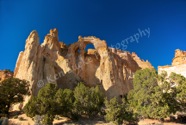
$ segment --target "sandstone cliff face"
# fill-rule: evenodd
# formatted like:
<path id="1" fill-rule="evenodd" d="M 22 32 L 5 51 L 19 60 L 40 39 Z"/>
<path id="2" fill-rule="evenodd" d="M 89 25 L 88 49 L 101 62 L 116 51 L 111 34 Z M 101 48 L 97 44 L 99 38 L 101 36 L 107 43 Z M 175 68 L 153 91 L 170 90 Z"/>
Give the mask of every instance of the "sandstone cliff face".
<path id="1" fill-rule="evenodd" d="M 172 61 L 172 65 L 170 66 L 166 65 L 168 66 L 159 66 L 158 69 L 158 73 L 160 74 L 163 72 L 161 71 L 166 71 L 169 76 L 171 72 L 176 72 L 174 73 L 180 74 L 186 77 L 186 69 L 185 71 L 186 67 L 186 51 L 182 51 L 178 49 L 176 50 L 175 51 L 175 56 Z"/>
<path id="2" fill-rule="evenodd" d="M 153 68 L 149 62 L 145 62 L 139 58 L 136 54 L 130 54 L 129 52 L 113 49 L 115 48 L 108 48 L 108 47 L 105 41 L 95 37 L 79 37 L 78 41 L 68 46 L 63 43 L 64 42 L 59 42 L 57 29 L 53 29 L 46 36 L 43 43 L 40 46 L 39 41 L 39 37 L 36 31 L 31 32 L 26 41 L 25 50 L 19 54 L 16 65 L 15 70 L 14 77 L 27 80 L 29 81 L 31 86 L 32 94 L 36 95 L 39 89 L 47 83 L 54 83 L 63 88 L 74 88 L 79 81 L 84 81 L 86 85 L 91 86 L 99 85 L 102 86 L 107 96 L 110 97 L 122 95 L 128 92 L 132 87 L 132 81 L 133 75 L 136 70 L 143 68 Z M 95 49 L 91 49 L 85 50 L 87 44 L 93 44 Z"/>
<path id="3" fill-rule="evenodd" d="M 184 64 L 186 64 L 186 51 L 182 51 L 178 49 L 176 50 L 175 51 L 175 57 L 173 58 L 172 65 L 173 66 Z"/>
<path id="4" fill-rule="evenodd" d="M 11 71 L 5 70 L 0 70 L 0 82 L 1 82 L 6 79 L 9 78 L 13 77 L 13 73 Z"/>
<path id="5" fill-rule="evenodd" d="M 133 52 L 132 55 L 133 58 L 142 69 L 148 68 L 153 69 L 154 68 L 148 60 L 145 61 L 140 59 L 137 55 L 137 54 Z"/>

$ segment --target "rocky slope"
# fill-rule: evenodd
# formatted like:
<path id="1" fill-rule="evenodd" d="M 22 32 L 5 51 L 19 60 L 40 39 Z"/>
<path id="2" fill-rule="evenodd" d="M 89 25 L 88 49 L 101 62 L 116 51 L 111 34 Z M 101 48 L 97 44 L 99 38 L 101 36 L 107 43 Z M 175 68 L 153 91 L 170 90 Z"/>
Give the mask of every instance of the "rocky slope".
<path id="1" fill-rule="evenodd" d="M 170 67 L 169 65 L 165 66 L 159 66 L 158 68 L 158 72 L 160 75 L 162 71 L 166 71 L 168 74 L 169 76 L 171 72 L 176 72 L 174 73 L 180 74 L 186 77 L 186 69 L 185 71 L 186 67 L 186 51 L 183 51 L 178 49 L 176 50 L 175 51 L 175 56 L 172 61 L 172 65 Z"/>
<path id="2" fill-rule="evenodd" d="M 147 61 L 142 60 L 134 53 L 130 53 L 126 51 L 123 51 L 108 47 L 106 41 L 100 39 L 92 36 L 87 37 L 83 37 L 79 36 L 78 41 L 68 46 L 63 43 L 64 42 L 59 42 L 57 29 L 52 29 L 49 34 L 46 35 L 44 42 L 40 45 L 38 33 L 36 31 L 32 31 L 28 37 L 26 41 L 25 50 L 19 54 L 16 65 L 15 70 L 14 77 L 27 80 L 30 82 L 30 89 L 32 90 L 32 94 L 36 95 L 38 91 L 44 84 L 49 83 L 54 83 L 63 88 L 73 88 L 79 81 L 83 81 L 86 85 L 90 86 L 101 85 L 107 97 L 119 96 L 124 94 L 128 92 L 132 87 L 132 81 L 133 75 L 136 70 L 143 68 L 153 68 L 151 64 Z M 85 49 L 87 44 L 93 44 L 95 49 Z"/>

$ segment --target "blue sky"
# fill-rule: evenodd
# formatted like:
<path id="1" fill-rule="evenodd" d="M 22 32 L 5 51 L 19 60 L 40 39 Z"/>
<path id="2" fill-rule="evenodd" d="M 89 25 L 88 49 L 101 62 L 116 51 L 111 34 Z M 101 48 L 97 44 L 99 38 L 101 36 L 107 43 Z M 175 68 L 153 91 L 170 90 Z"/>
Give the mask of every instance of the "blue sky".
<path id="1" fill-rule="evenodd" d="M 20 51 L 24 50 L 25 41 L 29 34 L 33 30 L 37 30 L 40 38 L 40 42 L 43 42 L 44 36 L 53 28 L 57 28 L 59 32 L 59 39 L 67 44 L 77 41 L 78 35 L 85 36 L 92 35 L 104 40 L 106 40 L 109 46 L 115 45 L 137 33 L 139 29 L 142 30 L 150 28 L 150 37 L 144 36 L 140 38 L 138 43 L 134 41 L 128 43 L 126 50 L 132 52 L 136 52 L 140 58 L 149 60 L 152 64 L 154 66 L 171 64 L 174 54 L 174 50 L 178 48 L 182 50 L 186 50 L 186 0 L 111 0 L 50 0 L 0 0 L 0 52 L 1 56 L 0 65 L 0 69 L 9 69 L 14 70 L 15 64 Z"/>

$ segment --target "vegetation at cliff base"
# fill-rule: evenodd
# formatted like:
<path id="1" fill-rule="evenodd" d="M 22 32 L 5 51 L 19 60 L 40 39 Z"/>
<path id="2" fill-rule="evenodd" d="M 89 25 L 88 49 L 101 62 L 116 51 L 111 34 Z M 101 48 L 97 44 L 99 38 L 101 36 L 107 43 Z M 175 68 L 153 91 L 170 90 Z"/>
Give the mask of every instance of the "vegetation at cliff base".
<path id="1" fill-rule="evenodd" d="M 171 114 L 175 114 L 177 111 L 181 111 L 181 112 L 185 111 L 186 105 L 185 101 L 186 93 L 186 78 L 180 75 L 173 73 L 169 76 L 168 77 L 166 72 L 162 72 L 159 76 L 155 70 L 148 69 L 144 69 L 136 72 L 134 76 L 133 83 L 133 89 L 128 93 L 128 97 L 129 107 L 133 112 L 133 114 L 137 114 L 138 118 L 142 118 L 161 119 L 169 117 Z"/>
<path id="2" fill-rule="evenodd" d="M 155 70 L 145 69 L 144 70 L 140 70 L 135 73 L 135 76 L 133 82 L 133 87 L 134 87 L 128 94 L 128 96 L 130 107 L 133 111 L 134 113 L 138 115 L 138 117 L 148 118 L 159 119 L 168 117 L 172 112 L 165 97 L 163 91 L 159 85 L 158 86 L 158 82 L 157 78 L 158 76 Z"/>
<path id="3" fill-rule="evenodd" d="M 47 83 L 43 88 L 39 90 L 39 92 L 37 96 L 31 98 L 24 108 L 25 113 L 30 117 L 33 117 L 37 115 L 44 116 L 43 119 L 42 124 L 52 125 L 55 115 L 59 115 L 68 117 L 73 119 L 77 119 L 78 118 L 87 115 L 85 116 L 93 117 L 97 115 L 101 112 L 101 108 L 103 104 L 104 99 L 102 94 L 98 86 L 90 88 L 91 87 L 86 87 L 83 83 L 79 83 L 75 89 L 73 91 L 69 89 L 63 89 L 57 88 L 56 84 Z"/>
<path id="4" fill-rule="evenodd" d="M 173 92 L 175 96 L 179 107 L 178 111 L 182 112 L 186 112 L 186 78 L 181 75 L 175 73 L 171 73 L 170 78 L 169 76 L 170 82 L 171 84 L 172 82 L 173 86 L 174 84 L 176 89 L 172 89 L 172 93 Z"/>
<path id="5" fill-rule="evenodd" d="M 125 99 L 122 99 L 122 102 L 119 102 L 117 98 L 115 97 L 109 100 L 107 99 L 105 99 L 105 108 L 106 106 L 105 113 L 106 111 L 105 120 L 108 122 L 114 122 L 116 124 L 122 124 L 123 122 L 127 123 L 131 122 L 135 123 L 133 122 L 137 121 L 137 117 L 136 119 L 135 117 L 132 112 L 133 111 L 130 111 L 128 106 L 129 106 Z"/>
<path id="6" fill-rule="evenodd" d="M 85 115 L 89 117 L 91 117 L 95 116 L 102 111 L 101 110 L 101 109 L 103 105 L 104 99 L 103 95 L 100 91 L 98 86 L 89 88 L 87 87 L 82 83 L 78 84 L 74 91 L 74 95 L 75 99 L 74 106 L 75 109 L 79 116 L 80 115 Z"/>
<path id="7" fill-rule="evenodd" d="M 75 100 L 73 91 L 69 89 L 58 89 L 55 95 L 55 99 L 58 106 L 56 107 L 58 108 L 56 112 L 58 115 L 62 115 L 67 117 L 72 118 L 74 117 L 73 110 L 72 110 L 74 106 L 73 105 Z"/>
<path id="8" fill-rule="evenodd" d="M 19 78 L 9 78 L 5 80 L 0 83 L 0 115 L 9 115 L 9 110 L 12 105 L 15 104 L 19 103 L 24 101 L 24 97 L 25 95 L 29 95 L 30 94 L 29 91 L 29 83 L 27 81 L 18 79 Z"/>
<path id="9" fill-rule="evenodd" d="M 138 70 L 134 75 L 133 84 L 133 88 L 127 95 L 123 96 L 125 98 L 115 97 L 110 99 L 104 98 L 103 94 L 100 90 L 98 86 L 94 87 L 86 87 L 83 83 L 79 83 L 73 90 L 67 89 L 62 89 L 58 88 L 55 84 L 46 84 L 39 92 L 37 96 L 31 98 L 27 104 L 24 108 L 26 114 L 31 117 L 38 116 L 38 115 L 43 117 L 42 124 L 46 124 L 50 125 L 53 122 L 55 115 L 65 116 L 73 119 L 77 119 L 80 117 L 84 117 L 93 118 L 96 116 L 103 116 L 107 122 L 112 122 L 116 124 L 120 124 L 124 123 L 126 124 L 137 123 L 138 119 L 145 118 L 157 119 L 161 120 L 168 117 L 172 114 L 174 114 L 178 111 L 185 111 L 186 107 L 186 78 L 180 75 L 172 73 L 169 77 L 166 72 L 162 72 L 159 76 L 154 69 L 144 69 L 142 70 Z"/>

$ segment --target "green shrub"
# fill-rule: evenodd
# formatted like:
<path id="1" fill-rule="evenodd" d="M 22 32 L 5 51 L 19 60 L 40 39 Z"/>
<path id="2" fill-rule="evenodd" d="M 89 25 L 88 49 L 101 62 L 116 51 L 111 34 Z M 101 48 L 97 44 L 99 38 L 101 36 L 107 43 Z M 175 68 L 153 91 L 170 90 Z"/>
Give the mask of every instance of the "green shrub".
<path id="1" fill-rule="evenodd" d="M 71 118 L 73 118 L 73 110 L 74 98 L 73 91 L 69 89 L 58 89 L 55 95 L 55 100 L 57 105 L 56 108 L 56 114 L 65 116 Z"/>
<path id="2" fill-rule="evenodd" d="M 74 106 L 76 112 L 79 116 L 83 116 L 84 115 L 90 117 L 96 116 L 97 114 L 101 112 L 101 108 L 103 105 L 104 99 L 103 95 L 100 90 L 98 86 L 90 88 L 85 86 L 83 83 L 79 83 L 75 89 L 74 91 L 74 95 L 75 99 Z"/>
<path id="3" fill-rule="evenodd" d="M 36 97 L 32 97 L 29 101 L 24 108 L 24 110 L 27 115 L 27 116 L 34 117 L 36 115 L 44 115 L 43 125 L 44 124 L 51 125 L 54 119 L 55 113 L 56 115 L 56 110 L 57 110 L 56 108 L 57 104 L 55 100 L 55 95 L 57 91 L 57 86 L 54 84 L 47 84 L 41 89 L 40 90 L 37 96 Z"/>
<path id="4" fill-rule="evenodd" d="M 105 113 L 106 111 L 105 120 L 108 122 L 113 122 L 118 125 L 124 123 L 124 122 L 127 123 L 136 121 L 138 119 L 135 119 L 131 111 L 129 111 L 128 105 L 124 99 L 123 98 L 122 103 L 119 103 L 119 102 L 115 96 L 113 99 L 112 97 L 112 99 L 108 101 L 109 100 L 105 99 L 105 108 L 106 106 Z"/>
<path id="5" fill-rule="evenodd" d="M 170 106 L 168 102 L 169 100 L 166 98 L 171 97 L 167 94 L 169 93 L 164 93 L 162 88 L 158 85 L 158 76 L 156 71 L 155 70 L 147 69 L 142 69 L 144 70 L 139 70 L 134 74 L 133 85 L 133 89 L 129 92 L 128 97 L 130 105 L 131 110 L 140 117 L 147 118 L 160 119 L 168 117 L 173 111 Z M 161 80 L 162 82 L 162 77 Z"/>
<path id="6" fill-rule="evenodd" d="M 25 106 L 24 111 L 28 117 L 33 117 L 37 115 L 42 115 L 44 116 L 42 124 L 46 124 L 51 125 L 55 117 L 55 115 L 59 115 L 68 117 L 74 119 L 78 119 L 79 116 L 85 116 L 83 115 L 90 117 L 98 115 L 101 111 L 101 107 L 103 106 L 104 99 L 103 95 L 100 91 L 98 86 L 90 88 L 85 86 L 83 83 L 79 83 L 73 92 L 71 89 L 58 89 L 56 85 L 52 84 L 47 84 L 41 89 L 40 89 L 38 94 L 36 97 L 32 96 L 31 98 Z"/>
<path id="7" fill-rule="evenodd" d="M 12 104 L 14 104 L 18 103 L 23 102 L 24 98 L 25 95 L 29 95 L 29 83 L 27 81 L 18 79 L 19 78 L 10 78 L 6 79 L 0 83 L 0 114 L 5 114 L 9 115 L 9 110 Z"/>

